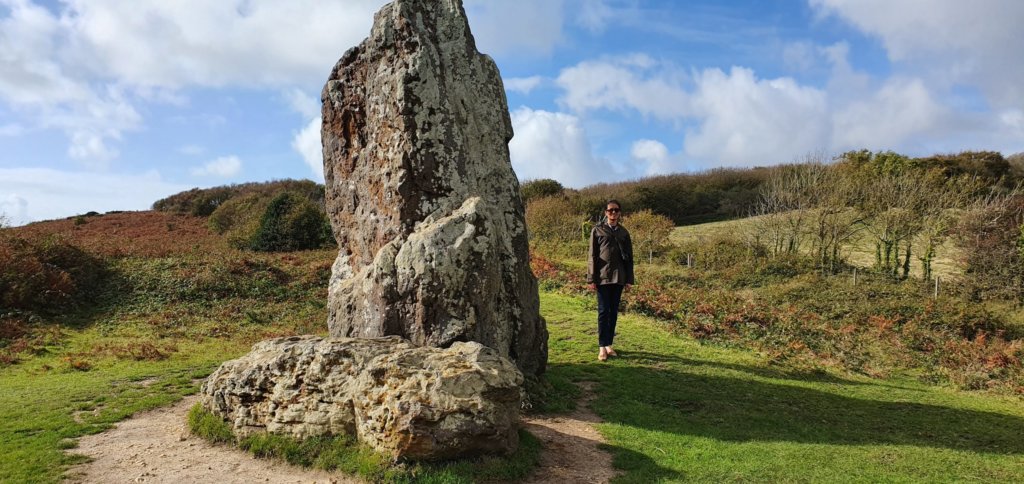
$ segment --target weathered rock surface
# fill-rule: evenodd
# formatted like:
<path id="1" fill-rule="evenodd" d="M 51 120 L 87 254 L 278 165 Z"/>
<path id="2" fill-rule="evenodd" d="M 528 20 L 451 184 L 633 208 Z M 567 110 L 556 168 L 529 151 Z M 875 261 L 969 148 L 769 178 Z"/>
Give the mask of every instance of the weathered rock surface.
<path id="1" fill-rule="evenodd" d="M 519 184 L 509 162 L 508 142 L 513 134 L 501 78 L 493 60 L 477 52 L 460 0 L 396 0 L 377 12 L 370 37 L 344 54 L 332 71 L 322 93 L 323 109 L 322 136 L 328 212 L 339 247 L 329 287 L 329 327 L 332 337 L 402 336 L 417 345 L 445 347 L 459 341 L 477 341 L 512 359 L 525 374 L 541 374 L 547 361 L 547 330 L 539 312 L 537 284 L 529 266 L 527 234 Z"/>
<path id="2" fill-rule="evenodd" d="M 512 362 L 478 343 L 457 342 L 449 348 L 417 347 L 397 337 L 362 339 L 326 339 L 306 335 L 258 342 L 247 356 L 224 363 L 202 386 L 202 405 L 231 423 L 238 437 L 261 431 L 304 438 L 313 436 L 347 434 L 394 458 L 428 460 L 515 450 L 518 443 L 517 427 L 523 377 Z"/>

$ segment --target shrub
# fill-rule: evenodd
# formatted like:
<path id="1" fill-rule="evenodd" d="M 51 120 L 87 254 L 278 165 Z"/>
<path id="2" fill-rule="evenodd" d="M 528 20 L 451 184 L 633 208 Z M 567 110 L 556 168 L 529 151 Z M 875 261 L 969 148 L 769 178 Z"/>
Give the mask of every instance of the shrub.
<path id="1" fill-rule="evenodd" d="M 670 218 L 654 213 L 650 210 L 643 210 L 628 215 L 624 223 L 628 228 L 636 252 L 634 256 L 640 260 L 647 259 L 653 261 L 654 252 L 659 252 L 669 244 L 668 238 L 675 226 Z"/>
<path id="2" fill-rule="evenodd" d="M 219 234 L 226 235 L 228 239 L 234 246 L 239 247 L 246 245 L 248 239 L 258 226 L 261 214 L 265 211 L 270 201 L 269 197 L 261 193 L 251 193 L 230 199 L 220 206 L 210 216 L 207 223 L 211 230 Z"/>
<path id="3" fill-rule="evenodd" d="M 741 242 L 734 238 L 726 236 L 719 235 L 711 237 L 682 243 L 671 253 L 678 263 L 685 265 L 687 255 L 691 255 L 694 265 L 701 268 L 715 270 L 720 270 L 729 268 L 753 259 L 760 254 L 764 254 L 764 249 L 758 249 L 750 244 Z"/>
<path id="4" fill-rule="evenodd" d="M 52 236 L 38 241 L 34 241 L 13 237 L 0 237 L 0 310 L 9 309 L 36 312 L 43 314 L 57 314 L 87 300 L 99 287 L 101 281 L 107 272 L 105 262 L 71 244 L 64 237 Z"/>
<path id="5" fill-rule="evenodd" d="M 328 244 L 332 239 L 330 226 L 326 216 L 320 209 L 307 199 L 295 194 L 287 192 L 277 196 L 269 203 L 260 220 L 259 226 L 250 240 L 249 248 L 258 251 L 284 251 L 316 249 Z"/>
<path id="6" fill-rule="evenodd" d="M 564 188 L 558 181 L 551 179 L 538 179 L 536 180 L 528 180 L 523 183 L 521 187 L 521 191 L 523 202 L 527 204 L 532 200 L 552 196 L 563 194 Z"/>
<path id="7" fill-rule="evenodd" d="M 966 289 L 971 298 L 977 300 L 996 297 L 1020 300 L 1024 298 L 1024 249 L 1021 230 L 1024 225 L 1024 195 L 1010 198 L 998 197 L 965 211 L 957 229 L 954 233 L 963 251 Z"/>
<path id="8" fill-rule="evenodd" d="M 584 240 L 590 235 L 586 228 L 587 217 L 577 211 L 568 198 L 561 196 L 550 196 L 533 200 L 526 207 L 526 220 L 529 228 L 531 240 L 542 243 L 569 243 Z"/>
<path id="9" fill-rule="evenodd" d="M 230 245 L 237 248 L 261 251 L 282 251 L 316 249 L 334 244 L 329 222 L 322 208 L 301 194 L 290 192 L 279 193 L 271 197 L 264 193 L 253 192 L 230 200 L 219 207 L 208 219 L 209 226 L 214 232 L 225 235 Z"/>

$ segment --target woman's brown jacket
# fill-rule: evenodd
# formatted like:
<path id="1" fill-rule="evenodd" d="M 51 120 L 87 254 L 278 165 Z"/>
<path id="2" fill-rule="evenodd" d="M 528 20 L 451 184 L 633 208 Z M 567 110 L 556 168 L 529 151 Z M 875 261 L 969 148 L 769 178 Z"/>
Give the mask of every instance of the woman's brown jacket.
<path id="1" fill-rule="evenodd" d="M 628 231 L 620 225 L 612 227 L 605 223 L 601 223 L 593 228 L 590 238 L 588 258 L 587 283 L 600 285 L 609 284 L 617 284 L 621 285 L 634 284 L 633 253 L 631 239 Z"/>

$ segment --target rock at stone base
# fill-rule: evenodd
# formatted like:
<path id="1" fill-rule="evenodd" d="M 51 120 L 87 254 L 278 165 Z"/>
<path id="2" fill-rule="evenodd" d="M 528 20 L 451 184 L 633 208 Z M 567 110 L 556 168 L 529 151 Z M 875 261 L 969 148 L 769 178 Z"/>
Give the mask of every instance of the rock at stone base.
<path id="1" fill-rule="evenodd" d="M 323 435 L 349 434 L 371 447 L 398 460 L 436 460 L 487 453 L 509 453 L 518 446 L 517 428 L 524 376 L 511 361 L 479 343 L 458 342 L 446 349 L 415 346 L 397 337 L 358 339 L 327 339 L 311 336 L 270 339 L 256 344 L 248 355 L 225 363 L 209 377 L 202 387 L 203 407 L 229 421 L 238 437 L 262 431 L 302 438 Z"/>

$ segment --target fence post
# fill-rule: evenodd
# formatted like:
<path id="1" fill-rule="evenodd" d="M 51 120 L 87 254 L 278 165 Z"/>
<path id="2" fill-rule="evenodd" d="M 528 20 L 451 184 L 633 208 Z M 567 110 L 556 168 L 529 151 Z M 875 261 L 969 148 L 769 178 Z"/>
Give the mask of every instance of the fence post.
<path id="1" fill-rule="evenodd" d="M 858 277 L 857 269 L 856 266 L 853 270 L 853 285 L 856 286 Z"/>
<path id="2" fill-rule="evenodd" d="M 935 279 L 934 292 L 933 299 L 937 299 L 939 294 L 940 286 L 940 277 L 936 276 Z"/>

